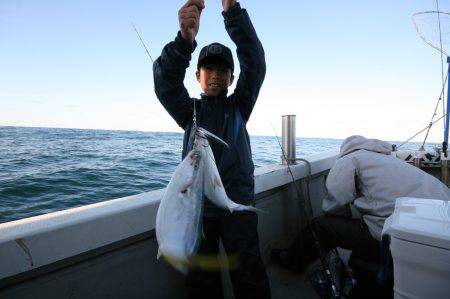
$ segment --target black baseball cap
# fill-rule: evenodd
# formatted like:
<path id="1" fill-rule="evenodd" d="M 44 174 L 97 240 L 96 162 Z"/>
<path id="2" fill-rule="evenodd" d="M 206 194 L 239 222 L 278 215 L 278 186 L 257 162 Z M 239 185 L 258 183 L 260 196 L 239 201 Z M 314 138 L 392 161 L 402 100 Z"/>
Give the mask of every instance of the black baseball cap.
<path id="1" fill-rule="evenodd" d="M 215 63 L 222 64 L 230 68 L 233 73 L 234 67 L 233 57 L 230 49 L 227 47 L 219 43 L 213 43 L 206 46 L 201 49 L 198 60 L 197 69 L 206 64 L 207 63 Z"/>

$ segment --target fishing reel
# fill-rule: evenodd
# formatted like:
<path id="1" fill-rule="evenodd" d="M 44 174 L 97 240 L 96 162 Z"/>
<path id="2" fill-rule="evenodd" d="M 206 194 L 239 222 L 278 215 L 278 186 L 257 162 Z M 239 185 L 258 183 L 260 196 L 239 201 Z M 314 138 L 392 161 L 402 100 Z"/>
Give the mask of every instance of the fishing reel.
<path id="1" fill-rule="evenodd" d="M 318 296 L 322 298 L 332 298 L 334 299 L 341 298 L 341 293 L 335 283 L 334 283 L 329 279 L 327 274 L 321 269 L 317 269 L 319 270 L 314 271 L 309 277 L 311 283 Z"/>
<path id="2" fill-rule="evenodd" d="M 318 296 L 322 298 L 330 298 L 331 292 L 330 283 L 327 278 L 326 276 L 321 269 L 317 269 L 309 276 L 309 280 Z"/>
<path id="3" fill-rule="evenodd" d="M 344 288 L 348 287 L 353 288 L 356 284 L 356 280 L 351 277 L 345 277 L 345 265 L 340 257 L 335 257 L 329 261 L 327 267 L 324 269 L 318 269 L 309 275 L 309 280 L 318 296 L 322 298 L 348 298 L 347 294 L 344 292 Z"/>

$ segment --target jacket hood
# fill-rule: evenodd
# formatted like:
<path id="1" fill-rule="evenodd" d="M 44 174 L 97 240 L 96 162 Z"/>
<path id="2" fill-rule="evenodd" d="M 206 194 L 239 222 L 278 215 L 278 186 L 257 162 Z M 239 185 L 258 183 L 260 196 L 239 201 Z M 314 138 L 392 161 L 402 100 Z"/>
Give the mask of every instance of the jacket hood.
<path id="1" fill-rule="evenodd" d="M 346 138 L 343 142 L 340 148 L 340 152 L 339 157 L 342 157 L 348 154 L 357 150 L 366 150 L 383 154 L 389 155 L 392 151 L 392 145 L 389 143 L 381 140 L 375 139 L 368 139 L 362 136 L 358 135 L 354 135 Z"/>

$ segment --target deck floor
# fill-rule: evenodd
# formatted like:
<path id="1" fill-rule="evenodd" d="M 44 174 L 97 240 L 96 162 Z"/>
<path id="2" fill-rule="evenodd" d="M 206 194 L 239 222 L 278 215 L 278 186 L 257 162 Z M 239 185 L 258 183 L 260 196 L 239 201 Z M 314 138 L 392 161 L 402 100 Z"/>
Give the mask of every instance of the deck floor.
<path id="1" fill-rule="evenodd" d="M 315 292 L 313 288 L 308 279 L 307 270 L 305 273 L 299 274 L 286 270 L 271 262 L 267 267 L 267 272 L 271 286 L 272 299 L 283 299 L 300 298 L 304 299 L 315 298 L 313 299 L 320 298 Z"/>
<path id="2" fill-rule="evenodd" d="M 300 274 L 284 269 L 270 261 L 266 268 L 271 286 L 272 299 L 285 299 L 298 298 L 305 299 L 320 298 L 314 290 L 308 278 L 313 271 L 320 268 L 320 263 L 318 259 L 307 267 L 304 272 Z M 340 256 L 346 265 L 348 265 L 348 261 L 351 253 L 351 251 L 339 248 L 338 250 Z M 349 288 L 344 291 L 348 292 Z"/>

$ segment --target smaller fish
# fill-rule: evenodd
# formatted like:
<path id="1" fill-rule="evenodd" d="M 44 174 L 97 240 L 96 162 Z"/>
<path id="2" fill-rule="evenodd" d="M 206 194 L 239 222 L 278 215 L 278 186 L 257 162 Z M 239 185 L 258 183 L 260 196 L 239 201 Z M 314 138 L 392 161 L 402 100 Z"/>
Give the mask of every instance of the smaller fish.
<path id="1" fill-rule="evenodd" d="M 212 150 L 207 139 L 203 137 L 200 141 L 202 145 L 201 150 L 202 148 L 205 166 L 204 193 L 207 198 L 216 205 L 231 212 L 238 211 L 266 212 L 252 206 L 248 206 L 236 203 L 230 199 L 227 195 L 219 174 L 214 158 Z M 218 141 L 228 147 L 226 143 L 213 134 L 202 128 L 199 128 L 200 136 L 210 137 Z"/>

